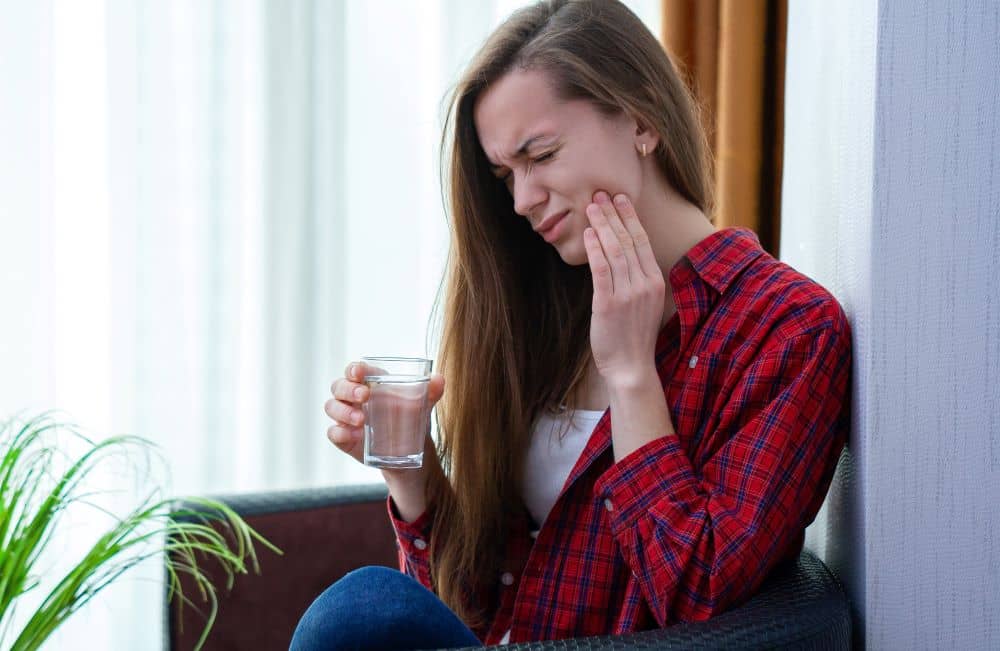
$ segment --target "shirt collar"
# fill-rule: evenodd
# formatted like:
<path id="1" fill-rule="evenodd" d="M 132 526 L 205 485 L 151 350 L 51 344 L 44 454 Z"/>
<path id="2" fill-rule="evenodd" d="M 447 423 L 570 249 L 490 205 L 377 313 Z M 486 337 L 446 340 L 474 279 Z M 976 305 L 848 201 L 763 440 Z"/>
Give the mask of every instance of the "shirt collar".
<path id="1" fill-rule="evenodd" d="M 669 282 L 677 309 L 674 319 L 678 321 L 678 345 L 685 350 L 699 330 L 702 320 L 713 310 L 718 296 L 723 295 L 736 278 L 757 258 L 765 253 L 761 247 L 757 235 L 751 230 L 740 227 L 733 227 L 715 231 L 692 247 L 675 265 L 669 273 Z M 659 334 L 656 346 L 658 359 L 672 345 L 673 337 L 668 323 Z"/>
<path id="2" fill-rule="evenodd" d="M 675 290 L 689 282 L 691 278 L 685 278 L 685 271 L 692 271 L 719 294 L 723 294 L 735 278 L 758 257 L 765 253 L 755 232 L 744 227 L 731 227 L 716 231 L 693 246 L 670 272 L 670 284 Z M 685 259 L 689 264 L 684 264 Z"/>

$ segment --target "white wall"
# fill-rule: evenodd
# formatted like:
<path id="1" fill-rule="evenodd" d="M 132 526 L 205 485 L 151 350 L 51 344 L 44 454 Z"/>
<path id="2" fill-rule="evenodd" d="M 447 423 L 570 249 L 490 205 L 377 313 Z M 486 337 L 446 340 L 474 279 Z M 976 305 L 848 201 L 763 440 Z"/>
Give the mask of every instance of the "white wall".
<path id="1" fill-rule="evenodd" d="M 1000 338 L 1000 6 L 996 2 L 918 2 L 853 0 L 835 3 L 790 2 L 786 99 L 786 158 L 783 200 L 782 257 L 832 290 L 845 306 L 854 327 L 853 433 L 826 506 L 809 532 L 807 541 L 844 580 L 854 602 L 858 641 L 873 649 L 994 649 L 1000 647 Z"/>

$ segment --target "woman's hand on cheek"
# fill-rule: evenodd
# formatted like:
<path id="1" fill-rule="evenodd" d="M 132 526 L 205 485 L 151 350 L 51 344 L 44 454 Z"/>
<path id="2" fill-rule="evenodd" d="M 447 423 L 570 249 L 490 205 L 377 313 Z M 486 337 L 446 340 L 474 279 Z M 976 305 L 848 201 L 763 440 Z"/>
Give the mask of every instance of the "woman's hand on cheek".
<path id="1" fill-rule="evenodd" d="M 584 242 L 593 279 L 594 293 L 592 306 L 591 343 L 596 366 L 609 386 L 627 387 L 648 377 L 650 368 L 655 369 L 655 347 L 665 304 L 665 282 L 650 245 L 649 239 L 637 216 L 630 200 L 623 193 L 616 196 L 613 203 L 606 192 L 597 192 L 586 211 L 591 227 L 584 231 Z"/>

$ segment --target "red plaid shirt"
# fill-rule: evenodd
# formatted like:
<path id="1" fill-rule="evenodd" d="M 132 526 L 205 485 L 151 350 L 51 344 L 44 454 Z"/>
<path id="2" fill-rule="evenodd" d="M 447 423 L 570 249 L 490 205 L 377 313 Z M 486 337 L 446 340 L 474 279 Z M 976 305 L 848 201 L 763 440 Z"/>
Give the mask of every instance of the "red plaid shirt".
<path id="1" fill-rule="evenodd" d="M 776 564 L 801 552 L 805 527 L 813 520 L 824 499 L 849 429 L 850 327 L 840 305 L 825 289 L 763 251 L 754 232 L 733 227 L 712 234 L 692 248 L 668 274 L 678 312 L 659 334 L 654 356 L 676 433 L 663 436 L 615 463 L 612 454 L 610 409 L 601 418 L 535 540 L 529 534 L 532 521 L 520 504 L 506 543 L 506 569 L 496 580 L 492 627 L 478 633 L 488 645 L 498 643 L 509 628 L 511 642 L 623 633 L 709 618 L 749 599 Z M 401 569 L 433 590 L 428 564 L 429 514 L 409 524 L 397 518 L 390 499 L 389 510 L 399 540 Z"/>

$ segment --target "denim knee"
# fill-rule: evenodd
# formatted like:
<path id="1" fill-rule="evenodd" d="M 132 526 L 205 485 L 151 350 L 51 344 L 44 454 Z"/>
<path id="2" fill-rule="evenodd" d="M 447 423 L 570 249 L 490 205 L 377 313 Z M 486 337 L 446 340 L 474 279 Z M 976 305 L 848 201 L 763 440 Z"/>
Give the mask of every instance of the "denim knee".
<path id="1" fill-rule="evenodd" d="M 375 567 L 365 567 L 349 573 L 329 587 L 315 599 L 302 616 L 296 628 L 290 647 L 290 651 L 318 651 L 324 649 L 359 648 L 350 639 L 357 634 L 350 622 L 357 622 L 374 590 L 392 580 L 384 575 L 393 571 L 389 568 Z"/>
<path id="2" fill-rule="evenodd" d="M 478 639 L 436 596 L 410 577 L 391 568 L 372 566 L 351 572 L 325 590 L 309 607 L 298 624 L 291 643 L 290 651 L 324 651 L 328 649 L 397 649 L 479 645 Z"/>

